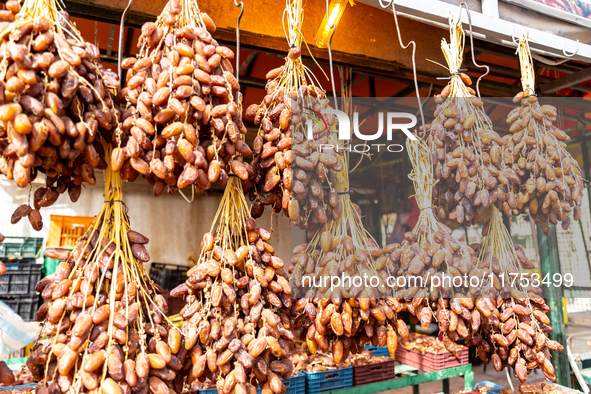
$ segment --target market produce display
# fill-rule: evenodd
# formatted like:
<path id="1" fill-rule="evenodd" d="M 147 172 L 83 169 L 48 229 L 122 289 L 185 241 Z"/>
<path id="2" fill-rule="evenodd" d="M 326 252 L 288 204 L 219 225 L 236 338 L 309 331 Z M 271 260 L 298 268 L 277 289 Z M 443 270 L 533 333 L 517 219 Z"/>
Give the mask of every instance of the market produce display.
<path id="1" fill-rule="evenodd" d="M 5 394 L 34 394 L 35 392 L 35 387 L 21 387 L 17 388 L 12 388 L 4 390 L 3 390 Z"/>
<path id="2" fill-rule="evenodd" d="M 429 353 L 440 354 L 445 353 L 449 353 L 441 341 L 434 337 L 428 336 L 424 336 L 414 335 L 407 339 L 400 339 L 400 345 L 407 350 L 410 350 L 418 352 L 422 354 Z M 456 345 L 456 350 L 460 350 L 465 347 L 461 345 Z"/>
<path id="3" fill-rule="evenodd" d="M 181 333 L 166 320 L 167 305 L 158 287 L 149 280 L 143 264 L 150 259 L 145 247 L 149 239 L 131 229 L 122 199 L 120 175 L 109 170 L 105 174 L 105 204 L 73 251 L 51 248 L 46 250 L 45 256 L 64 261 L 58 265 L 56 272 L 42 279 L 35 288 L 48 301 L 37 310 L 36 319 L 44 323 L 41 335 L 26 363 L 36 381 L 41 382 L 39 393 L 94 391 L 100 387 L 106 394 L 121 394 L 129 392 L 167 394 L 173 389 L 180 393 L 179 380 L 187 352 L 181 350 Z"/>
<path id="4" fill-rule="evenodd" d="M 240 87 L 232 73 L 233 50 L 218 44 L 211 34 L 217 29 L 210 17 L 199 9 L 196 0 L 169 0 L 156 22 L 147 22 L 142 26 L 138 56 L 125 59 L 121 65 L 127 72 L 125 88 L 118 93 L 119 100 L 128 104 L 122 116 L 123 135 L 117 136 L 117 145 L 111 158 L 113 169 L 120 172 L 123 180 L 134 181 L 140 174 L 154 186 L 154 195 L 159 196 L 167 189 L 171 194 L 192 184 L 199 195 L 210 188 L 212 183 L 226 184 L 229 175 L 233 174 L 245 180 L 254 173 L 250 165 L 242 162 L 242 157 L 251 155 L 251 149 L 241 138 L 247 131 L 241 119 L 241 108 L 235 103 L 235 95 L 239 93 Z"/>
<path id="5" fill-rule="evenodd" d="M 111 131 L 116 128 L 119 113 L 109 89 L 116 89 L 119 85 L 118 77 L 111 71 L 103 68 L 100 61 L 100 53 L 96 46 L 84 41 L 65 11 L 60 11 L 56 0 L 45 1 L 25 0 L 21 5 L 18 1 L 10 0 L 3 11 L 0 25 L 2 45 L 0 75 L 0 172 L 24 189 L 41 173 L 45 174 L 45 186 L 34 191 L 33 202 L 17 208 L 12 219 L 13 223 L 26 215 L 35 231 L 43 227 L 39 209 L 54 204 L 60 194 L 67 191 L 72 202 L 78 201 L 84 182 L 93 186 L 96 182 L 95 169 L 107 168 L 102 141 L 111 142 Z"/>
<path id="6" fill-rule="evenodd" d="M 323 144 L 339 145 L 333 133 L 336 117 L 332 114 L 319 114 L 322 109 L 329 108 L 329 101 L 312 73 L 302 62 L 301 55 L 303 13 L 302 0 L 290 0 L 286 9 L 290 50 L 283 66 L 267 72 L 266 96 L 261 103 L 249 106 L 245 113 L 246 118 L 254 118 L 254 123 L 259 126 L 259 132 L 253 143 L 254 156 L 253 165 L 255 172 L 252 182 L 245 190 L 251 192 L 253 218 L 261 217 L 266 205 L 272 205 L 275 212 L 286 212 L 293 224 L 308 231 L 311 237 L 329 219 L 337 220 L 342 208 L 337 198 L 335 174 L 342 170 L 342 164 L 338 159 L 334 149 L 318 149 Z M 307 123 L 313 113 L 321 117 L 322 121 L 315 121 L 313 128 L 313 139 L 308 136 Z"/>
<path id="7" fill-rule="evenodd" d="M 517 390 L 513 391 L 508 388 L 502 388 L 499 392 L 499 394 L 574 394 L 579 393 L 579 391 L 556 385 L 551 383 L 545 382 L 541 382 L 534 384 L 521 384 Z M 492 388 L 488 386 L 480 386 L 469 392 L 463 392 L 467 394 L 473 393 L 476 394 L 484 394 L 491 390 Z"/>
<path id="8" fill-rule="evenodd" d="M 264 229 L 257 227 L 255 219 L 250 216 L 240 179 L 232 176 L 228 182 L 211 230 L 203 236 L 198 263 L 187 272 L 188 280 L 170 292 L 172 296 L 186 295 L 186 305 L 179 314 L 185 319 L 181 328 L 185 338 L 184 347 L 191 354 L 192 366 L 185 384 L 191 384 L 197 379 L 215 383 L 219 393 L 245 393 L 259 386 L 266 393 L 280 393 L 286 391 L 281 379 L 288 379 L 293 371 L 293 365 L 289 358 L 292 340 L 291 321 L 285 312 L 292 306 L 291 289 L 283 261 L 274 255 L 274 249 L 270 242 L 271 233 Z"/>
<path id="9" fill-rule="evenodd" d="M 363 350 L 357 354 L 352 354 L 338 363 L 335 362 L 331 354 L 319 351 L 314 354 L 309 354 L 306 342 L 296 341 L 294 348 L 291 353 L 290 358 L 294 365 L 294 374 L 304 371 L 312 373 L 325 371 L 335 369 L 346 368 L 350 366 L 360 366 L 378 363 L 390 360 L 390 357 L 378 356 L 374 356 L 368 350 Z"/>
<path id="10" fill-rule="evenodd" d="M 506 142 L 500 135 L 493 130 L 492 122 L 483 109 L 483 102 L 470 86 L 472 83 L 470 77 L 460 72 L 464 51 L 464 35 L 462 27 L 457 18 L 451 18 L 450 23 L 450 43 L 443 39 L 442 48 L 451 77 L 450 82 L 435 99 L 437 106 L 434 119 L 428 129 L 428 141 L 431 151 L 434 177 L 438 182 L 433 191 L 433 199 L 439 220 L 449 219 L 468 226 L 483 218 L 485 209 L 498 200 L 504 201 L 510 198 L 506 193 L 500 193 L 498 189 L 517 178 L 513 171 L 504 167 L 501 151 Z"/>
<path id="11" fill-rule="evenodd" d="M 506 120 L 513 134 L 508 136 L 503 156 L 506 165 L 511 167 L 517 176 L 511 182 L 508 194 L 512 197 L 501 203 L 503 212 L 507 215 L 526 213 L 538 224 L 547 236 L 550 232 L 550 224 L 561 222 L 563 229 L 567 229 L 572 218 L 576 221 L 580 220 L 584 186 L 580 168 L 577 162 L 566 149 L 566 143 L 571 139 L 566 133 L 555 125 L 557 121 L 557 108 L 551 105 L 541 105 L 534 89 L 535 77 L 527 38 L 523 34 L 519 42 L 519 54 L 523 91 L 517 94 L 513 101 L 521 104 L 511 111 Z"/>

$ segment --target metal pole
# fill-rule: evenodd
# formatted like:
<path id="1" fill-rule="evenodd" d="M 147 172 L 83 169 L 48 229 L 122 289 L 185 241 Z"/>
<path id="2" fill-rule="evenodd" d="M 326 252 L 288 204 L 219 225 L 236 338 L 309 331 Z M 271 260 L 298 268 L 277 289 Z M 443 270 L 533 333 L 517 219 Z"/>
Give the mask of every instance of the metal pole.
<path id="1" fill-rule="evenodd" d="M 551 231 L 550 236 L 545 236 L 538 225 L 537 231 L 540 259 L 541 274 L 542 278 L 548 273 L 551 279 L 554 273 L 561 273 L 560 268 L 555 226 L 551 225 Z M 551 321 L 552 332 L 550 333 L 552 338 L 562 344 L 566 348 L 567 344 L 566 339 L 562 301 L 563 292 L 561 287 L 557 287 L 550 285 L 546 289 L 545 297 L 547 303 L 550 308 L 549 316 Z M 553 352 L 552 357 L 558 384 L 565 386 L 569 385 L 570 379 L 569 364 L 567 363 L 566 350 L 562 352 Z"/>
<path id="2" fill-rule="evenodd" d="M 589 154 L 591 142 L 587 140 L 581 142 L 581 146 L 583 161 L 583 175 L 587 180 L 591 180 L 591 164 Z M 586 189 L 588 189 L 588 195 L 590 207 L 591 209 L 591 185 Z"/>

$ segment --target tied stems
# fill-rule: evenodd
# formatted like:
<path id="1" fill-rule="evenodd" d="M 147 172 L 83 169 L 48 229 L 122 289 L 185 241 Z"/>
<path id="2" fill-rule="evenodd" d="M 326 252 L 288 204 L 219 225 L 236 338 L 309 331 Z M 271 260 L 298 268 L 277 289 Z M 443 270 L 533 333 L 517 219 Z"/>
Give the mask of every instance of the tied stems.
<path id="1" fill-rule="evenodd" d="M 535 84 L 535 77 L 531 52 L 525 32 L 522 32 L 517 50 L 518 55 L 520 64 L 521 80 L 523 91 L 529 94 L 534 94 L 535 92 L 534 88 Z"/>
<path id="2" fill-rule="evenodd" d="M 431 158 L 427 144 L 416 135 L 416 140 L 407 139 L 406 145 L 413 169 L 409 175 L 409 177 L 413 182 L 415 193 L 414 197 L 420 210 L 420 214 L 416 225 L 412 231 L 418 235 L 418 244 L 422 245 L 426 242 L 433 243 L 433 233 L 439 230 L 439 223 L 432 209 L 431 202 L 432 201 L 433 187 L 436 183 L 431 170 L 432 167 Z M 426 226 L 426 233 L 420 231 L 421 226 Z"/>

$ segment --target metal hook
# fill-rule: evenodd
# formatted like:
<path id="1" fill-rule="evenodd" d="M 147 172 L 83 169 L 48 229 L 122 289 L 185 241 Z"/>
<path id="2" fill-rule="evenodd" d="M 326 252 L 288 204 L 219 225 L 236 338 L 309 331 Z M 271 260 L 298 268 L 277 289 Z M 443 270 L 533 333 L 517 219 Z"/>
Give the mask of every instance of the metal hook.
<path id="1" fill-rule="evenodd" d="M 485 65 L 480 65 L 476 62 L 475 57 L 474 51 L 473 36 L 473 30 L 471 20 L 471 14 L 467 3 L 463 2 L 460 6 L 460 16 L 462 7 L 465 7 L 466 9 L 470 30 L 469 32 L 470 36 L 471 52 L 472 61 L 475 66 L 479 68 L 486 68 L 486 73 L 485 73 L 479 77 L 476 83 L 476 91 L 479 99 L 481 96 L 479 89 L 479 84 L 482 78 L 489 74 L 490 70 L 489 66 Z"/>
<path id="2" fill-rule="evenodd" d="M 133 0 L 129 0 L 128 4 L 123 13 L 121 18 L 120 27 L 119 41 L 118 52 L 118 75 L 120 83 L 122 80 L 122 70 L 121 65 L 122 61 L 123 49 L 122 50 L 123 42 L 124 30 L 125 18 L 127 13 L 133 2 Z"/>
<path id="3" fill-rule="evenodd" d="M 511 34 L 512 42 L 517 46 L 519 46 L 519 42 L 515 37 L 514 32 L 514 28 L 512 24 L 511 26 Z"/>
<path id="4" fill-rule="evenodd" d="M 329 57 L 329 67 L 331 76 L 331 80 L 332 90 L 335 108 L 338 110 L 338 104 L 337 100 L 335 83 L 334 78 L 333 62 L 332 55 L 332 39 L 337 28 L 334 28 L 331 33 L 329 39 L 327 48 Z M 329 0 L 326 0 L 326 17 L 328 22 L 329 14 Z"/>
<path id="5" fill-rule="evenodd" d="M 240 22 L 244 12 L 244 4 L 242 1 L 238 2 L 234 0 L 235 7 L 241 7 L 240 13 L 237 20 L 236 29 L 236 65 L 235 76 L 237 83 L 239 83 L 240 65 L 239 58 L 240 60 L 240 36 L 239 32 L 240 28 Z M 240 94 L 237 94 L 235 99 L 238 106 L 240 105 L 239 100 L 240 102 Z"/>
<path id="6" fill-rule="evenodd" d="M 574 56 L 578 53 L 579 49 L 579 43 L 580 45 L 578 38 L 576 42 L 576 47 L 575 51 L 571 54 L 567 54 L 564 48 L 564 43 L 561 43 L 561 49 L 564 56 L 569 58 Z"/>
<path id="7" fill-rule="evenodd" d="M 416 42 L 411 39 L 408 44 L 404 45 L 402 39 L 397 17 L 394 0 L 391 0 L 389 4 L 385 7 L 384 7 L 383 0 L 379 0 L 380 4 L 384 9 L 391 5 L 396 28 L 400 46 L 405 49 L 412 45 L 412 54 L 413 76 L 419 110 L 421 117 L 422 126 L 424 132 L 426 130 L 425 123 L 425 119 L 423 111 L 423 106 L 421 101 L 418 83 L 416 64 L 415 58 L 416 56 Z"/>

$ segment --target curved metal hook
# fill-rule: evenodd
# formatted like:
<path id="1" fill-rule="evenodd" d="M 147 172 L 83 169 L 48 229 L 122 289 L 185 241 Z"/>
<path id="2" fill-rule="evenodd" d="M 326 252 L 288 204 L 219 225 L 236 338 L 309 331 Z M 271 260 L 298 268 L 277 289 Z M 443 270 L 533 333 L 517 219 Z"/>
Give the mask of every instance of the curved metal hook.
<path id="1" fill-rule="evenodd" d="M 479 99 L 481 96 L 479 89 L 479 84 L 482 78 L 489 74 L 490 70 L 489 66 L 485 65 L 480 65 L 476 62 L 475 57 L 474 51 L 473 36 L 473 30 L 471 20 L 471 14 L 467 3 L 463 2 L 460 6 L 460 16 L 462 7 L 465 7 L 467 13 L 470 30 L 469 32 L 470 36 L 471 52 L 472 61 L 474 65 L 478 68 L 485 68 L 487 72 L 479 77 L 476 83 L 476 91 Z"/>
<path id="2" fill-rule="evenodd" d="M 575 56 L 578 52 L 580 43 L 578 39 L 577 39 L 576 43 L 576 47 L 575 51 L 571 54 L 567 54 L 564 48 L 564 43 L 561 43 L 561 49 L 564 56 L 568 58 Z"/>
<path id="3" fill-rule="evenodd" d="M 127 13 L 133 2 L 133 0 L 129 0 L 128 4 L 124 11 L 123 12 L 121 19 L 120 26 L 119 41 L 118 54 L 118 75 L 120 83 L 121 83 L 122 77 L 122 67 L 121 69 L 122 57 L 123 53 L 122 52 L 123 41 L 124 31 L 125 18 Z"/>
<path id="4" fill-rule="evenodd" d="M 511 34 L 512 42 L 517 46 L 519 46 L 519 40 L 515 38 L 514 31 L 514 27 L 512 23 L 511 28 Z"/>
<path id="5" fill-rule="evenodd" d="M 419 90 L 417 74 L 416 63 L 415 59 L 416 57 L 416 42 L 413 40 L 409 41 L 405 46 L 402 39 L 397 17 L 394 0 L 390 0 L 390 3 L 384 7 L 383 0 L 379 0 L 382 8 L 386 8 L 391 5 L 394 19 L 396 27 L 397 34 L 400 46 L 405 49 L 412 45 L 412 54 L 413 76 L 419 110 L 420 112 L 423 130 L 424 131 L 426 130 L 424 113 Z"/>

